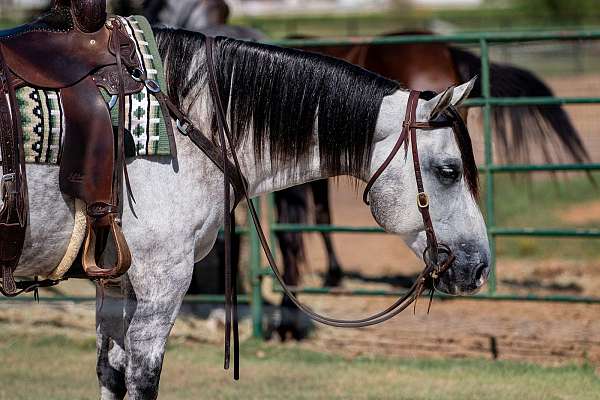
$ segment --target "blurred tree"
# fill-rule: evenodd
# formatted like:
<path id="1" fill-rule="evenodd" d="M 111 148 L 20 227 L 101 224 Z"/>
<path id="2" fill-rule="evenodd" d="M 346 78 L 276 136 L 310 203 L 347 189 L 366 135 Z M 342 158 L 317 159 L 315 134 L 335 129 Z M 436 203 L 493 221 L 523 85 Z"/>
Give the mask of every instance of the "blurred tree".
<path id="1" fill-rule="evenodd" d="M 397 12 L 404 12 L 412 10 L 413 6 L 413 0 L 391 0 L 390 2 L 392 10 L 396 11 Z"/>
<path id="2" fill-rule="evenodd" d="M 573 22 L 579 22 L 591 14 L 597 14 L 599 7 L 599 0 L 511 0 L 516 9 L 533 17 L 548 18 L 554 21 L 560 21 L 567 20 Z"/>

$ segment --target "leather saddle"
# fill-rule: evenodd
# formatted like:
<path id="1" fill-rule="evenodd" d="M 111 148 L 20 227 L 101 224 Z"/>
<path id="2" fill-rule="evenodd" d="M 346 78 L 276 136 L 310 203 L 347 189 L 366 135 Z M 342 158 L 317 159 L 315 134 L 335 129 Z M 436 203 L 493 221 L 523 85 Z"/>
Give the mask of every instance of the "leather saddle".
<path id="1" fill-rule="evenodd" d="M 144 86 L 132 76 L 144 70 L 135 50 L 135 43 L 128 35 L 122 18 L 106 18 L 106 0 L 54 0 L 49 12 L 32 23 L 11 30 L 0 32 L 0 133 L 3 171 L 2 186 L 3 209 L 0 213 L 0 263 L 3 293 L 13 294 L 18 291 L 13 275 L 22 251 L 28 217 L 27 186 L 24 162 L 23 141 L 18 105 L 15 99 L 15 90 L 23 86 L 60 90 L 65 123 L 65 132 L 60 158 L 60 190 L 67 195 L 83 200 L 86 205 L 87 221 L 86 236 L 81 253 L 81 263 L 88 278 L 95 279 L 113 279 L 125 273 L 131 264 L 131 255 L 121 229 L 120 221 L 123 193 L 123 177 L 126 172 L 124 145 L 124 129 L 125 95 L 139 92 Z M 119 127 L 113 127 L 109 108 L 100 91 L 99 86 L 118 98 L 119 116 Z M 103 252 L 111 242 L 117 256 L 106 262 Z"/>

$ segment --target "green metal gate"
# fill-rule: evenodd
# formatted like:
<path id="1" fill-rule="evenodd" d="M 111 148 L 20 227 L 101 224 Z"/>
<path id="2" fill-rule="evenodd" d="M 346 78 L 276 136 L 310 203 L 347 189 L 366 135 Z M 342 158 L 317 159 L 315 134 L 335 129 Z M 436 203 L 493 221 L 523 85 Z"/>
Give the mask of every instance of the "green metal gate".
<path id="1" fill-rule="evenodd" d="M 480 49 L 481 65 L 482 97 L 468 100 L 465 105 L 471 107 L 483 107 L 484 148 L 484 164 L 479 168 L 485 177 L 486 201 L 484 206 L 487 216 L 487 223 L 491 254 L 491 269 L 487 292 L 466 298 L 477 300 L 545 301 L 560 302 L 600 303 L 600 297 L 592 297 L 557 295 L 548 296 L 499 294 L 496 290 L 497 285 L 496 264 L 496 239 L 501 236 L 566 237 L 600 238 L 600 229 L 550 229 L 497 227 L 495 217 L 494 190 L 494 174 L 502 173 L 544 171 L 591 171 L 600 170 L 600 163 L 582 164 L 538 164 L 498 165 L 494 163 L 492 141 L 492 107 L 530 105 L 600 104 L 600 97 L 539 97 L 493 98 L 490 94 L 489 63 L 489 45 L 496 43 L 510 43 L 540 41 L 567 41 L 600 39 L 600 31 L 576 31 L 572 32 L 482 33 L 472 33 L 440 36 L 436 35 L 421 35 L 339 40 L 335 39 L 283 40 L 273 43 L 288 47 L 301 46 L 322 46 L 346 44 L 371 44 L 446 43 L 477 44 Z M 261 265 L 261 250 L 256 233 L 251 229 L 249 233 L 250 243 L 250 261 L 251 303 L 253 322 L 253 332 L 256 337 L 262 337 L 262 278 L 271 275 L 270 269 Z M 271 239 L 275 232 L 326 232 L 376 234 L 385 233 L 382 229 L 374 227 L 360 227 L 317 225 L 277 224 L 269 215 Z M 297 291 L 302 294 L 333 294 L 375 296 L 398 296 L 402 292 L 379 290 L 345 290 L 316 287 L 304 287 Z M 255 203 L 260 210 L 260 200 L 256 199 Z M 443 298 L 453 298 L 448 296 L 438 295 Z M 281 291 L 276 284 L 274 290 Z"/>
<path id="2" fill-rule="evenodd" d="M 495 220 L 494 187 L 493 175 L 500 173 L 546 171 L 600 171 L 600 164 L 596 163 L 584 164 L 496 165 L 493 159 L 491 113 L 493 107 L 524 105 L 600 104 L 600 97 L 573 97 L 569 98 L 553 97 L 492 98 L 490 94 L 489 71 L 489 44 L 546 41 L 575 41 L 600 39 L 600 30 L 596 31 L 504 33 L 472 33 L 440 36 L 434 35 L 403 36 L 340 40 L 334 39 L 300 40 L 285 40 L 272 43 L 284 46 L 322 46 L 342 44 L 372 44 L 377 45 L 405 43 L 453 43 L 479 45 L 481 59 L 482 97 L 468 100 L 466 106 L 483 108 L 484 127 L 484 163 L 479 170 L 484 174 L 487 195 L 484 207 L 487 214 L 487 223 L 491 254 L 491 272 L 488 285 L 488 292 L 465 298 L 476 300 L 548 301 L 559 302 L 600 303 L 600 297 L 565 296 L 559 295 L 548 296 L 500 294 L 496 292 L 496 238 L 503 236 L 563 237 L 600 238 L 600 229 L 550 229 L 497 227 Z M 249 257 L 249 273 L 250 293 L 239 297 L 240 303 L 250 304 L 253 322 L 253 332 L 255 337 L 262 337 L 263 305 L 263 278 L 271 275 L 270 270 L 262 264 L 261 249 L 257 234 L 253 229 L 241 228 L 237 231 L 248 236 L 250 252 Z M 269 232 L 272 239 L 275 232 L 330 232 L 380 234 L 385 232 L 381 229 L 374 227 L 300 225 L 269 223 Z M 395 291 L 373 290 L 345 290 L 314 287 L 306 287 L 297 292 L 304 294 L 334 294 L 376 296 L 397 296 L 402 293 Z M 186 296 L 185 302 L 198 303 L 222 303 L 225 297 L 219 295 Z M 64 301 L 84 302 L 96 300 L 89 297 L 42 297 L 39 301 Z M 10 301 L 32 301 L 31 297 L 21 297 Z M 260 199 L 254 199 L 255 204 L 260 211 Z M 448 296 L 438 295 L 444 299 Z M 268 209 L 273 210 L 269 203 Z"/>

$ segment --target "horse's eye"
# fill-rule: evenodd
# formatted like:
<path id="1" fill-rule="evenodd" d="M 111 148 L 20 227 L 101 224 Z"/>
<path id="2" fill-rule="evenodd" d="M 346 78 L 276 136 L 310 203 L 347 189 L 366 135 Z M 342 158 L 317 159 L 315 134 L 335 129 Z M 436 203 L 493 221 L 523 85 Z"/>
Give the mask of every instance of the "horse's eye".
<path id="1" fill-rule="evenodd" d="M 439 177 L 443 182 L 448 183 L 453 183 L 457 181 L 460 176 L 460 171 L 458 167 L 452 166 L 442 166 L 436 168 Z"/>

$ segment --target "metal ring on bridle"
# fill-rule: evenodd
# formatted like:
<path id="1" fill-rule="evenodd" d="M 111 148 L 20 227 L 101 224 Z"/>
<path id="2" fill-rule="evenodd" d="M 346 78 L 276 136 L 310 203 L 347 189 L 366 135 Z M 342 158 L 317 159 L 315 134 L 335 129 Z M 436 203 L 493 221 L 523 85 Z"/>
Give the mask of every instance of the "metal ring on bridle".
<path id="1" fill-rule="evenodd" d="M 433 273 L 438 275 L 451 267 L 452 262 L 447 262 L 454 257 L 452 252 L 450 248 L 446 245 L 442 243 L 438 243 L 437 247 L 438 259 L 440 254 L 444 254 L 448 257 L 441 263 L 436 260 Z M 428 252 L 431 250 L 428 245 L 423 252 L 422 258 L 426 265 L 430 265 L 431 260 L 428 256 Z M 441 264 L 443 268 L 439 268 Z"/>
<path id="2" fill-rule="evenodd" d="M 149 92 L 153 93 L 157 93 L 161 92 L 161 88 L 159 83 L 155 80 L 149 79 L 144 81 L 145 86 L 148 90 Z"/>
<path id="3" fill-rule="evenodd" d="M 117 95 L 113 95 L 107 103 L 107 108 L 108 106 L 109 110 L 112 110 L 117 103 L 118 101 L 118 97 Z"/>
<path id="4" fill-rule="evenodd" d="M 145 75 L 143 71 L 139 68 L 134 68 L 131 72 L 131 78 L 138 82 L 142 82 L 143 79 Z"/>

